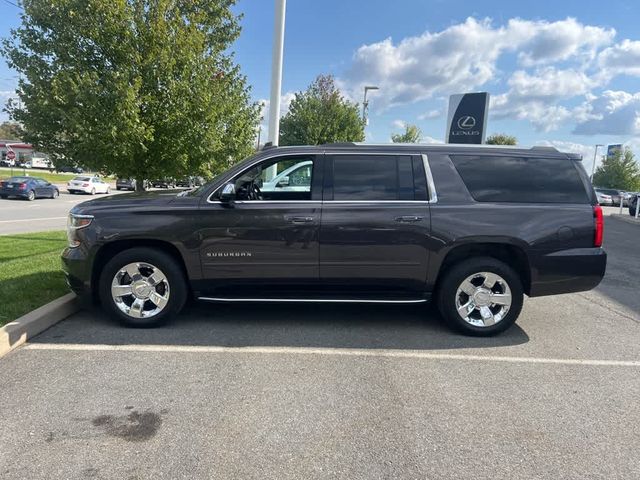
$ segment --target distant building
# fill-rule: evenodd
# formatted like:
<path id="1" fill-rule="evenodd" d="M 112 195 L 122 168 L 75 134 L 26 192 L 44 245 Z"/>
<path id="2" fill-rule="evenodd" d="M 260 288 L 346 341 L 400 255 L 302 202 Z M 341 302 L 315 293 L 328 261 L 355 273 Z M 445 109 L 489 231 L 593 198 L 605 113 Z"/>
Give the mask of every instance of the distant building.
<path id="1" fill-rule="evenodd" d="M 15 161 L 15 165 L 26 163 L 30 164 L 33 168 L 48 168 L 50 164 L 49 156 L 41 152 L 36 152 L 31 144 L 21 142 L 14 140 L 0 140 L 0 162 L 7 162 L 7 153 L 9 149 L 7 145 L 15 152 L 16 156 Z"/>

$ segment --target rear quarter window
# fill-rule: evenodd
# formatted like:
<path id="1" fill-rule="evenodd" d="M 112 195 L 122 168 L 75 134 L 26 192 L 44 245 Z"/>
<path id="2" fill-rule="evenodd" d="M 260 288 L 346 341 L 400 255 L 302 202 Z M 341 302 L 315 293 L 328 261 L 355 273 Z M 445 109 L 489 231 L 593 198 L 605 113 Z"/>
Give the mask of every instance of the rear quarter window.
<path id="1" fill-rule="evenodd" d="M 589 203 L 588 195 L 573 160 L 564 159 L 497 156 L 452 156 L 451 160 L 474 199 L 479 202 L 549 203 Z"/>

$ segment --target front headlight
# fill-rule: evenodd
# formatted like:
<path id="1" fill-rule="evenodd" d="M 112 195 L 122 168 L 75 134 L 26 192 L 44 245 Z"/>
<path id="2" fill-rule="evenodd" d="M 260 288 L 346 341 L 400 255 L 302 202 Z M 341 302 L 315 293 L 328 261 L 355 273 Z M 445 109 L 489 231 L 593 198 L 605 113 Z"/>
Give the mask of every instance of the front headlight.
<path id="1" fill-rule="evenodd" d="M 68 217 L 67 224 L 67 231 L 68 243 L 69 247 L 73 248 L 78 247 L 81 243 L 77 235 L 77 231 L 90 225 L 94 217 L 91 215 L 82 215 L 74 214 L 70 213 Z"/>

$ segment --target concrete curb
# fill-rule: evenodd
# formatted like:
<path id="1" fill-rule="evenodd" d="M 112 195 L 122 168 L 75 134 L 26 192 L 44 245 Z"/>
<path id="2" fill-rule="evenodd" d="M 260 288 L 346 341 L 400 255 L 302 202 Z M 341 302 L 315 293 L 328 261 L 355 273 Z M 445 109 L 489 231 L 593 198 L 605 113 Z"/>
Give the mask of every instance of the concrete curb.
<path id="1" fill-rule="evenodd" d="M 77 312 L 80 308 L 80 303 L 75 294 L 70 293 L 30 312 L 0 328 L 0 358 L 24 343 L 28 340 L 54 325 L 69 316 Z"/>
<path id="2" fill-rule="evenodd" d="M 617 219 L 622 221 L 628 223 L 640 226 L 640 216 L 638 220 L 628 214 L 611 214 L 610 216 Z"/>

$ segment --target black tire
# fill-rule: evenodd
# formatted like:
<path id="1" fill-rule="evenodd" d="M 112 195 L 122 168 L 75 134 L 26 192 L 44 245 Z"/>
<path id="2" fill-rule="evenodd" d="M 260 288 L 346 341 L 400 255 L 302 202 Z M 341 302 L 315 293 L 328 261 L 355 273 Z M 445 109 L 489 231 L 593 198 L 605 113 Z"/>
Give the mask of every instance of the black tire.
<path id="1" fill-rule="evenodd" d="M 116 190 L 119 191 L 122 189 L 120 187 L 116 187 Z"/>
<path id="2" fill-rule="evenodd" d="M 139 328 L 147 328 L 163 325 L 180 312 L 187 298 L 188 290 L 183 270 L 173 257 L 157 249 L 136 247 L 122 252 L 114 256 L 105 266 L 100 274 L 99 287 L 99 294 L 102 306 L 111 316 L 125 326 Z M 118 271 L 128 264 L 137 262 L 148 263 L 158 268 L 165 274 L 170 290 L 168 301 L 162 311 L 151 317 L 145 318 L 135 318 L 128 315 L 117 306 L 111 294 L 111 284 Z"/>
<path id="3" fill-rule="evenodd" d="M 35 191 L 31 190 L 27 193 L 27 195 L 26 199 L 29 201 L 33 201 L 37 198 L 36 197 Z"/>
<path id="4" fill-rule="evenodd" d="M 506 330 L 515 323 L 521 311 L 523 304 L 523 289 L 520 277 L 511 267 L 496 259 L 489 257 L 475 257 L 460 262 L 454 265 L 447 270 L 438 285 L 436 296 L 437 305 L 444 319 L 449 325 L 465 335 L 478 336 L 493 336 Z M 479 272 L 485 272 L 497 274 L 506 282 L 511 293 L 511 304 L 504 318 L 489 326 L 477 326 L 465 321 L 457 311 L 456 302 L 456 296 L 459 288 L 465 279 Z"/>

